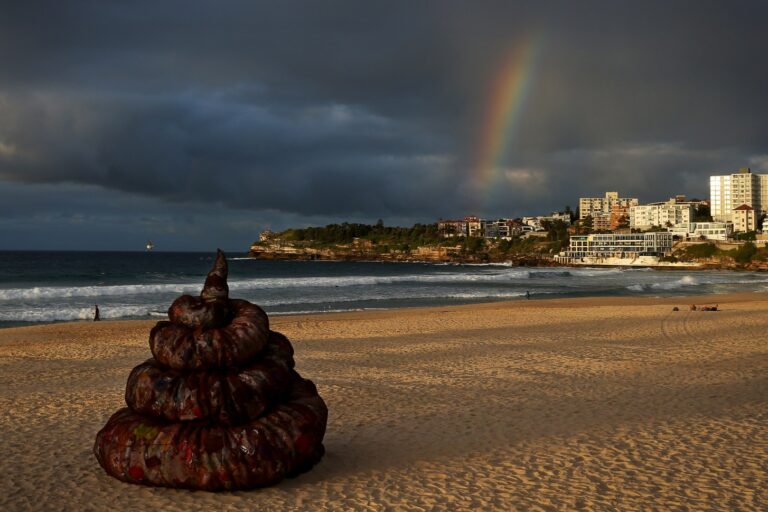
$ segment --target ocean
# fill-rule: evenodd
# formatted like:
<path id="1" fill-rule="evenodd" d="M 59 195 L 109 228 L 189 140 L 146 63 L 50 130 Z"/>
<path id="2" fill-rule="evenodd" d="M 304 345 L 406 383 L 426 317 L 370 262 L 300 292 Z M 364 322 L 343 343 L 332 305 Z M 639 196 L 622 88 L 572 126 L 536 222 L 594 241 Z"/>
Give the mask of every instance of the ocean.
<path id="1" fill-rule="evenodd" d="M 501 264 L 476 265 L 408 263 L 299 261 L 260 261 L 247 258 L 245 254 L 228 254 L 230 275 L 230 296 L 249 300 L 260 305 L 270 314 L 314 313 L 473 303 L 502 300 L 525 300 L 526 292 L 530 292 L 532 300 L 566 297 L 601 296 L 667 296 L 768 290 L 768 274 L 749 272 L 590 268 L 524 268 Z M 164 318 L 171 302 L 182 293 L 198 294 L 213 260 L 214 253 L 131 252 L 27 252 L 0 252 L 0 327 L 52 322 L 92 319 L 94 304 L 98 304 L 102 319 Z"/>

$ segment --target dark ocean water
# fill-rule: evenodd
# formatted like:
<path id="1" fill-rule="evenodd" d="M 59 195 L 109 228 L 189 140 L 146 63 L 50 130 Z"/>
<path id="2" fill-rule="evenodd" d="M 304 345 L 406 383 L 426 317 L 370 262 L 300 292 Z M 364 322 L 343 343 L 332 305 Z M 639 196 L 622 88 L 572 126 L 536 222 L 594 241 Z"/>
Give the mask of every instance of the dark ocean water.
<path id="1" fill-rule="evenodd" d="M 645 269 L 545 268 L 524 268 L 505 265 L 466 265 L 405 263 L 260 261 L 248 259 L 244 255 L 228 254 L 230 271 L 230 295 L 257 303 L 271 314 L 339 311 L 469 303 L 499 300 L 524 299 L 528 290 L 534 299 L 587 296 L 679 295 L 768 290 L 768 274 L 722 271 L 657 271 Z M 0 252 L 0 326 L 92 318 L 93 304 L 99 304 L 102 318 L 162 318 L 171 302 L 182 293 L 198 293 L 212 263 L 213 253 L 117 252 Z"/>

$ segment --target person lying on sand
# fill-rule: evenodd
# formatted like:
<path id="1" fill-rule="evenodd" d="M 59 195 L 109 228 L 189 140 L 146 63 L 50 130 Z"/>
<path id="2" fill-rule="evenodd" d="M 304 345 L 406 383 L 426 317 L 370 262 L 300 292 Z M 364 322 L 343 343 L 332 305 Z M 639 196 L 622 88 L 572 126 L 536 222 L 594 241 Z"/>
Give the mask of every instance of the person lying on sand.
<path id="1" fill-rule="evenodd" d="M 718 311 L 718 309 L 719 305 L 709 306 L 704 305 L 700 306 L 695 305 L 691 305 L 690 308 L 691 311 Z"/>

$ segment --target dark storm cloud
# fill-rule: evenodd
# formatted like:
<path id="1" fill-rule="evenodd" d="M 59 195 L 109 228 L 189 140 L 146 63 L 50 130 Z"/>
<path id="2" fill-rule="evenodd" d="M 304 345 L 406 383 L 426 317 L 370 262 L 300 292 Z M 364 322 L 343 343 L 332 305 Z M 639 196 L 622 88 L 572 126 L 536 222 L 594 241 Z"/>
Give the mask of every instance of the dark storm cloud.
<path id="1" fill-rule="evenodd" d="M 17 2 L 5 6 L 0 21 L 0 178 L 7 183 L 37 184 L 36 212 L 46 216 L 57 192 L 44 184 L 90 187 L 131 200 L 113 214 L 129 216 L 140 198 L 169 224 L 183 225 L 182 211 L 205 209 L 234 223 L 254 217 L 281 228 L 291 222 L 392 219 L 412 222 L 462 214 L 481 205 L 483 215 L 519 215 L 576 204 L 578 196 L 613 189 L 651 201 L 676 193 L 707 196 L 707 175 L 747 165 L 762 165 L 768 152 L 768 68 L 763 66 L 768 5 L 760 2 L 658 2 L 630 5 L 624 2 L 285 2 L 270 3 L 136 2 Z M 510 52 L 527 41 L 538 41 L 529 90 L 491 191 L 480 190 L 467 180 L 478 161 L 492 87 Z M 83 199 L 79 213 L 87 217 L 105 207 L 92 197 Z"/>
<path id="2" fill-rule="evenodd" d="M 159 202 L 150 197 L 121 192 L 90 185 L 0 183 L 0 248 L 6 249 L 117 250 L 142 250 L 147 240 L 153 240 L 158 250 L 210 250 L 217 247 L 233 253 L 244 252 L 262 229 L 302 224 L 324 225 L 340 219 L 320 215 L 306 216 L 270 210 L 261 211 L 257 217 L 216 204 L 191 202 L 170 204 Z M 360 222 L 366 219 L 352 217 L 344 220 Z M 46 198 L 45 203 L 41 205 L 40 198 Z"/>

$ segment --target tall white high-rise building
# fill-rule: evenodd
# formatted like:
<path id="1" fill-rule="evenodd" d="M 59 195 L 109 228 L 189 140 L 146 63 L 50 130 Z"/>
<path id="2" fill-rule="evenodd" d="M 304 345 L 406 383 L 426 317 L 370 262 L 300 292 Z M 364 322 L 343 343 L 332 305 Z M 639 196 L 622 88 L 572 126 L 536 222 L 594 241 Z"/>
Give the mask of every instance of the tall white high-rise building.
<path id="1" fill-rule="evenodd" d="M 711 215 L 715 221 L 724 222 L 733 221 L 734 210 L 742 205 L 746 205 L 753 208 L 758 219 L 768 208 L 768 175 L 762 174 L 755 174 L 748 168 L 741 168 L 738 172 L 728 175 L 710 176 Z"/>

